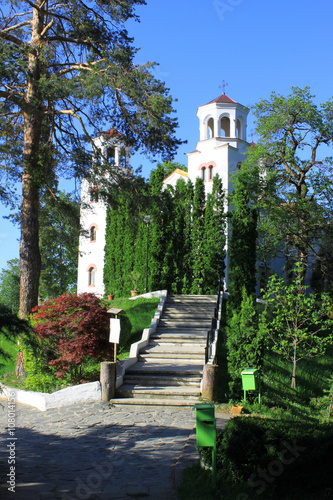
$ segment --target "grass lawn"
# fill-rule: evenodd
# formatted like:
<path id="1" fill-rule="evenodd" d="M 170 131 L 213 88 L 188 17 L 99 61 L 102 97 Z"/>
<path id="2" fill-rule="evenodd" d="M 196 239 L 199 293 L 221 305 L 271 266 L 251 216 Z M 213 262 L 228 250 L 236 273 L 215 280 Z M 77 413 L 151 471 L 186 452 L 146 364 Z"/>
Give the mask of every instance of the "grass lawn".
<path id="1" fill-rule="evenodd" d="M 131 344 L 140 340 L 144 329 L 150 327 L 151 320 L 154 316 L 156 310 L 160 299 L 156 298 L 151 299 L 139 298 L 132 300 L 125 298 L 118 298 L 111 301 L 103 301 L 107 308 L 107 309 L 114 308 L 122 309 L 125 313 L 118 316 L 121 320 L 121 327 L 120 342 L 118 348 L 118 359 L 122 359 L 128 357 Z"/>

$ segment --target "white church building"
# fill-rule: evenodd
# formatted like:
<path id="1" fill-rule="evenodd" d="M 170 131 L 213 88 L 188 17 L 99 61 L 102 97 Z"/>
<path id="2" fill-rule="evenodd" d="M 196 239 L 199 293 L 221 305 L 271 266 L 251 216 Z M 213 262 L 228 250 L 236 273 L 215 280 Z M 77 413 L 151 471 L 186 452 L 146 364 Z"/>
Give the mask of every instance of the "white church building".
<path id="1" fill-rule="evenodd" d="M 199 128 L 200 134 L 195 150 L 187 154 L 188 160 L 188 174 L 178 168 L 164 180 L 164 185 L 175 185 L 178 179 L 190 179 L 194 185 L 197 177 L 201 177 L 205 184 L 206 194 L 211 192 L 213 178 L 217 173 L 222 180 L 226 193 L 232 190 L 231 178 L 237 167 L 243 160 L 247 150 L 250 145 L 247 141 L 247 117 L 250 109 L 238 103 L 224 94 L 204 105 L 198 107 Z M 89 292 L 100 296 L 104 296 L 104 287 L 103 278 L 106 217 L 107 207 L 96 195 L 98 186 L 91 186 L 87 180 L 83 180 L 81 187 L 81 225 L 86 234 L 81 236 L 79 246 L 78 277 L 77 289 L 78 293 Z M 103 157 L 112 158 L 115 167 L 128 169 L 130 158 L 129 149 L 123 147 L 120 134 L 112 129 L 95 140 L 96 144 L 102 151 Z"/>

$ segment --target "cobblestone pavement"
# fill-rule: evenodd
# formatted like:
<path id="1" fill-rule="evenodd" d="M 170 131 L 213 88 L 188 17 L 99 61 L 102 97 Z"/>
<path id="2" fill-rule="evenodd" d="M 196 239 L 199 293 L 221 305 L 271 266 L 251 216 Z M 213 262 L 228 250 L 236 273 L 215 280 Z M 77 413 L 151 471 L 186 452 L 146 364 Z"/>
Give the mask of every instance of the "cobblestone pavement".
<path id="1" fill-rule="evenodd" d="M 177 487 L 182 469 L 199 459 L 195 447 L 195 411 L 187 407 L 130 406 L 110 407 L 104 402 L 86 402 L 41 412 L 35 408 L 15 403 L 15 431 L 11 437 L 8 421 L 9 412 L 6 401 L 2 400 L 0 408 L 0 424 L 3 431 L 0 440 L 0 498 L 20 500 L 48 500 L 129 499 L 145 497 L 149 500 L 177 500 Z M 15 494 L 9 490 L 11 480 L 15 480 Z M 10 471 L 10 459 L 15 459 L 15 470 Z"/>

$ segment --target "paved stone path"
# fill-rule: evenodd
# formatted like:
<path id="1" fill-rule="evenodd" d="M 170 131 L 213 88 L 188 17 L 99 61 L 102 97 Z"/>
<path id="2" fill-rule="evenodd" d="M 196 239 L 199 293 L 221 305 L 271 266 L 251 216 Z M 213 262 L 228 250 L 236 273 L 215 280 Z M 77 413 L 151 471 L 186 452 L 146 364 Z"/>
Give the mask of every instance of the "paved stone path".
<path id="1" fill-rule="evenodd" d="M 144 497 L 148 500 L 177 500 L 177 488 L 183 468 L 199 459 L 195 447 L 195 412 L 188 407 L 127 406 L 111 407 L 107 403 L 96 402 L 79 403 L 43 412 L 28 406 L 15 403 L 15 432 L 10 436 L 7 402 L 2 399 L 0 409 L 0 426 L 3 431 L 0 440 L 0 498 L 19 500 L 63 500 L 114 499 L 125 500 Z M 15 494 L 8 490 L 10 467 L 7 461 L 15 457 Z M 218 422 L 223 425 L 228 416 Z"/>

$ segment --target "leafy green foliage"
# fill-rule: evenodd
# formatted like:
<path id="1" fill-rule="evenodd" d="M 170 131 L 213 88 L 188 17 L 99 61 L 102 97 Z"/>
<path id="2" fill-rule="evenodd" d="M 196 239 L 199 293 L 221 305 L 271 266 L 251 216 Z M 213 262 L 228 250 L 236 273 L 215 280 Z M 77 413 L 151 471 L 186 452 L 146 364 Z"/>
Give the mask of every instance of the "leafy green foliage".
<path id="1" fill-rule="evenodd" d="M 241 390 L 241 371 L 246 368 L 255 368 L 260 369 L 263 361 L 263 341 L 262 332 L 258 330 L 258 317 L 253 296 L 248 296 L 243 286 L 242 300 L 240 310 L 234 310 L 231 318 L 226 329 L 227 335 L 227 347 L 228 371 L 231 381 L 229 385 L 231 395 L 239 395 Z"/>
<path id="2" fill-rule="evenodd" d="M 227 310 L 229 318 L 235 309 L 239 309 L 242 299 L 242 292 L 244 285 L 248 295 L 255 294 L 256 290 L 256 253 L 257 231 L 257 211 L 250 206 L 251 193 L 253 188 L 252 183 L 252 178 L 249 174 L 249 170 L 245 167 L 241 167 L 241 169 L 235 174 L 234 183 L 235 188 L 231 198 L 235 208 L 231 213 L 231 234 L 229 237 L 228 254 L 229 284 L 228 288 L 229 294 Z"/>
<path id="3" fill-rule="evenodd" d="M 3 268 L 0 274 L 0 303 L 10 308 L 12 312 L 17 314 L 19 310 L 20 279 L 19 264 L 19 259 L 13 259 L 7 262 L 7 268 Z"/>
<path id="4" fill-rule="evenodd" d="M 324 353 L 327 345 L 333 343 L 333 334 L 326 331 L 332 326 L 333 322 L 327 315 L 331 313 L 331 301 L 327 295 L 322 295 L 320 305 L 313 294 L 306 295 L 306 288 L 302 284 L 302 271 L 300 262 L 297 267 L 298 271 L 295 281 L 286 285 L 280 277 L 272 276 L 269 282 L 267 292 L 263 295 L 268 305 L 260 319 L 260 329 L 263 335 L 271 339 L 273 350 L 291 362 L 293 367 L 291 387 L 296 389 L 296 368 L 299 361 L 307 357 L 318 356 Z"/>
<path id="5" fill-rule="evenodd" d="M 332 427 L 316 423 L 312 424 L 286 419 L 275 419 L 255 417 L 236 418 L 229 421 L 222 432 L 218 433 L 217 444 L 217 463 L 218 477 L 216 492 L 228 499 L 235 498 L 235 493 L 241 493 L 238 498 L 247 499 L 260 499 L 264 493 L 264 498 L 277 500 L 282 499 L 323 498 L 331 486 L 330 471 L 332 460 L 330 450 L 333 444 L 333 432 Z M 209 464 L 211 459 L 211 454 L 208 449 L 203 454 L 205 462 Z"/>
<path id="6" fill-rule="evenodd" d="M 79 203 L 71 198 L 71 196 L 63 192 L 59 192 L 56 196 L 51 196 L 49 192 L 45 192 L 41 200 L 40 219 L 40 247 L 42 262 L 39 296 L 42 301 L 46 299 L 58 297 L 64 293 L 69 292 L 75 292 L 76 288 L 77 274 L 77 261 L 80 224 L 79 220 L 80 216 L 80 208 Z"/>
<path id="7" fill-rule="evenodd" d="M 17 313 L 13 313 L 10 307 L 0 304 L 0 366 L 2 366 L 10 357 L 13 351 L 13 346 L 17 341 L 19 336 L 25 338 L 29 338 L 31 330 L 29 323 L 26 321 L 18 318 Z"/>
<path id="8" fill-rule="evenodd" d="M 324 246 L 321 242 L 327 230 L 330 231 L 332 216 L 332 190 L 331 186 L 332 166 L 332 157 L 324 158 L 324 145 L 332 145 L 333 131 L 332 118 L 333 104 L 331 100 L 319 106 L 316 105 L 308 87 L 302 88 L 292 87 L 289 95 L 283 96 L 273 92 L 269 99 L 263 99 L 256 104 L 253 110 L 257 124 L 256 130 L 259 140 L 255 147 L 249 149 L 245 163 L 249 170 L 254 166 L 256 171 L 256 188 L 253 192 L 254 203 L 262 210 L 259 232 L 262 242 L 261 256 L 268 261 L 278 253 L 290 258 L 297 254 L 302 264 L 303 281 L 306 273 L 309 255 L 322 250 Z M 265 225 L 261 229 L 261 221 Z"/>
<path id="9" fill-rule="evenodd" d="M 65 294 L 54 300 L 48 300 L 38 307 L 32 318 L 32 322 L 35 334 L 34 342 L 29 342 L 27 348 L 32 350 L 33 354 L 37 361 L 32 363 L 31 368 L 33 373 L 43 371 L 43 367 L 49 366 L 56 369 L 55 376 L 64 379 L 67 375 L 72 383 L 79 382 L 82 377 L 84 366 L 91 358 L 99 360 L 112 358 L 111 346 L 108 342 L 109 332 L 109 315 L 104 307 L 100 306 L 98 298 L 92 294 L 85 294 L 78 295 Z M 46 367 L 48 373 L 51 371 Z"/>

